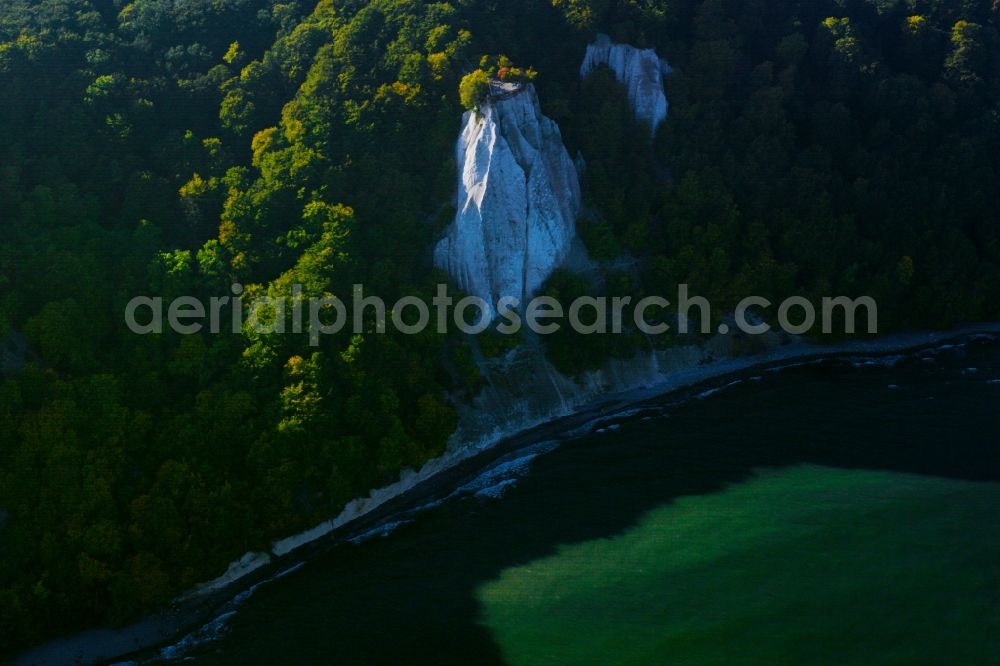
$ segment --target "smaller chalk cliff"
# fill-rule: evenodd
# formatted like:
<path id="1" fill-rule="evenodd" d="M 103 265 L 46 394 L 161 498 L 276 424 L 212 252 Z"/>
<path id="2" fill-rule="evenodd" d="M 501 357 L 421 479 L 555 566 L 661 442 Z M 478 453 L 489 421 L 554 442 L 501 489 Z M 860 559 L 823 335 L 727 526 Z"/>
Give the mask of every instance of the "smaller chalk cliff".
<path id="1" fill-rule="evenodd" d="M 613 71 L 617 79 L 626 87 L 631 110 L 637 119 L 648 124 L 654 132 L 667 116 L 669 106 L 664 90 L 664 76 L 671 71 L 669 65 L 658 57 L 654 49 L 639 49 L 630 45 L 614 43 L 607 35 L 599 34 L 593 43 L 588 46 L 580 71 L 581 78 L 585 78 L 599 67 L 606 66 Z"/>
<path id="2" fill-rule="evenodd" d="M 456 146 L 458 173 L 456 218 L 434 251 L 434 264 L 447 271 L 465 292 L 484 299 L 490 306 L 490 316 L 496 316 L 494 307 L 501 297 L 516 297 L 524 303 L 568 256 L 575 237 L 575 219 L 582 205 L 577 170 L 564 145 L 557 123 L 542 114 L 534 87 L 529 84 L 513 93 L 486 102 L 478 112 L 466 112 L 463 129 Z"/>

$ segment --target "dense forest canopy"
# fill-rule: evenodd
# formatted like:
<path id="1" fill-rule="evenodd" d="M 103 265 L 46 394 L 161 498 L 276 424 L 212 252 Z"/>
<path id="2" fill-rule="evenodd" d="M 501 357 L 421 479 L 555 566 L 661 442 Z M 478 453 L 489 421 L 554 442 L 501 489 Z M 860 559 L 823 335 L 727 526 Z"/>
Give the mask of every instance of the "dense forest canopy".
<path id="1" fill-rule="evenodd" d="M 333 514 L 347 501 L 442 452 L 456 422 L 455 406 L 480 384 L 469 340 L 459 335 L 336 335 L 313 349 L 303 335 L 132 335 L 121 321 L 125 303 L 137 294 L 216 296 L 242 283 L 248 296 L 283 293 L 301 283 L 308 295 L 347 294 L 355 282 L 391 301 L 405 294 L 434 295 L 430 248 L 453 213 L 454 142 L 463 112 L 458 83 L 489 53 L 534 66 L 543 110 L 559 123 L 571 153 L 586 158 L 585 211 L 578 227 L 592 257 L 606 263 L 604 288 L 619 293 L 671 293 L 680 282 L 723 305 L 753 293 L 771 297 L 873 294 L 879 301 L 883 330 L 997 318 L 1000 305 L 1000 3 L 985 0 L 336 0 L 275 2 L 267 0 L 9 0 L 0 11 L 0 339 L 24 335 L 31 361 L 0 382 L 0 653 L 97 621 L 124 621 L 223 571 L 229 560 Z M 658 52 L 675 68 L 667 82 L 672 113 L 655 137 L 629 114 L 623 88 L 607 70 L 577 80 L 584 48 L 597 31 Z M 566 333 L 547 342 L 553 363 L 570 374 L 598 365 L 608 354 L 630 354 L 627 339 L 568 340 Z M 575 295 L 591 288 L 581 277 L 560 271 L 546 290 Z M 622 272 L 622 255 L 637 269 Z"/>

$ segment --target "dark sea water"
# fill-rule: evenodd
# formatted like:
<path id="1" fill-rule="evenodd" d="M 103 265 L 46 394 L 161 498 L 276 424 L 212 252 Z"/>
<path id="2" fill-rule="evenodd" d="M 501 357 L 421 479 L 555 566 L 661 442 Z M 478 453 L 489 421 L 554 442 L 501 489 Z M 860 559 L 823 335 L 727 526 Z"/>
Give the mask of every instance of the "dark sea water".
<path id="1" fill-rule="evenodd" d="M 871 663 L 1000 664 L 1000 346 L 976 342 L 903 357 L 831 361 L 753 376 L 708 395 L 665 399 L 662 404 L 507 459 L 441 504 L 377 534 L 342 545 L 270 584 L 262 585 L 231 615 L 204 633 L 218 636 L 183 652 L 183 657 L 204 664 L 540 663 L 763 664 Z"/>

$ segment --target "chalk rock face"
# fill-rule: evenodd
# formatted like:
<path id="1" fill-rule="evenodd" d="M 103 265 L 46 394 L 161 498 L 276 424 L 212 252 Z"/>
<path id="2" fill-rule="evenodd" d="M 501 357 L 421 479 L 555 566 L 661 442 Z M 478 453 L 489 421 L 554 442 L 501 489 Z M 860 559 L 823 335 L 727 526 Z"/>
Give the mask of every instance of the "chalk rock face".
<path id="1" fill-rule="evenodd" d="M 617 78 L 627 89 L 629 103 L 634 115 L 638 120 L 648 123 L 654 132 L 667 117 L 668 103 L 664 90 L 663 76 L 671 71 L 669 65 L 658 57 L 654 49 L 642 50 L 629 45 L 613 43 L 607 35 L 599 34 L 593 44 L 588 46 L 580 72 L 583 79 L 600 66 L 607 66 L 613 71 Z"/>
<path id="2" fill-rule="evenodd" d="M 456 149 L 458 172 L 456 219 L 434 250 L 434 264 L 447 271 L 464 291 L 489 303 L 488 317 L 493 318 L 499 298 L 514 297 L 524 303 L 565 259 L 575 238 L 575 219 L 581 204 L 577 169 L 564 146 L 556 123 L 542 114 L 534 87 L 529 84 L 517 94 L 484 104 L 478 113 L 468 111 Z"/>

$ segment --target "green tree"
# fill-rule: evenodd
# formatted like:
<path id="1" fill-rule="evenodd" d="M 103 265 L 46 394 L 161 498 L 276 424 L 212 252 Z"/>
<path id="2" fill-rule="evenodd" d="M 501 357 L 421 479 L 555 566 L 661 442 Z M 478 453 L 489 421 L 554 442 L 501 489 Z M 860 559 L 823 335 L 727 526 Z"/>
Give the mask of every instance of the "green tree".
<path id="1" fill-rule="evenodd" d="M 489 95 L 490 87 L 490 80 L 488 74 L 479 68 L 462 77 L 459 87 L 460 100 L 463 107 L 469 110 L 477 110 Z"/>

